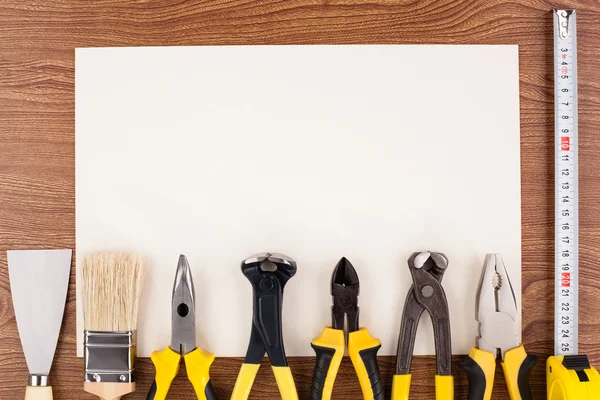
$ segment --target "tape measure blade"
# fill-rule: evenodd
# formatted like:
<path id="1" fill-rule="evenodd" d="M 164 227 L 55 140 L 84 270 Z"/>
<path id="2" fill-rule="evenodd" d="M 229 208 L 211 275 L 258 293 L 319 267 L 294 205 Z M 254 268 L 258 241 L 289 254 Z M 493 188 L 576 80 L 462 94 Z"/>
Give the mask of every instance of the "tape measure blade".
<path id="1" fill-rule="evenodd" d="M 555 355 L 570 355 L 578 353 L 578 188 L 578 136 L 576 26 L 576 15 L 574 10 L 554 10 L 554 65 L 555 117 L 555 270 Z"/>

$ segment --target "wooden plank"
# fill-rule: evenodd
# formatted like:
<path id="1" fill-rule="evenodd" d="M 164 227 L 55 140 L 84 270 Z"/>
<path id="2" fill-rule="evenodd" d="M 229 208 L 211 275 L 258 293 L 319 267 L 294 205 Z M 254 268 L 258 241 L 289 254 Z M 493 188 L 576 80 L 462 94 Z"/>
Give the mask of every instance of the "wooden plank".
<path id="1" fill-rule="evenodd" d="M 553 351 L 553 176 L 552 17 L 550 10 L 555 3 L 538 0 L 421 0 L 277 0 L 185 1 L 167 2 L 147 0 L 1 0 L 0 5 L 0 269 L 0 399 L 23 398 L 27 375 L 10 298 L 5 249 L 75 247 L 74 173 L 74 48 L 100 46 L 349 43 L 381 43 L 520 44 L 523 252 L 523 339 L 528 351 L 543 358 L 531 377 L 535 399 L 545 398 L 544 360 Z M 600 327 L 600 273 L 596 265 L 600 255 L 600 158 L 600 137 L 596 133 L 600 127 L 600 23 L 600 3 L 592 0 L 567 1 L 567 5 L 578 8 L 580 80 L 581 242 L 581 295 L 589 300 L 582 303 L 580 347 L 600 366 L 600 349 L 595 343 Z M 93 399 L 82 391 L 82 360 L 75 357 L 75 287 L 71 282 L 63 329 L 51 377 L 56 399 Z M 435 360 L 431 357 L 418 357 L 413 363 L 412 399 L 434 399 Z M 211 372 L 219 399 L 229 398 L 242 359 L 218 359 Z M 350 363 L 346 359 L 338 376 L 334 398 L 361 399 L 359 387 Z M 290 360 L 301 398 L 307 398 L 314 358 L 294 358 Z M 280 398 L 268 364 L 261 369 L 251 399 Z M 153 365 L 146 359 L 140 361 L 138 392 L 126 398 L 143 400 L 153 375 Z M 171 398 L 194 399 L 193 391 L 182 373 L 174 383 Z M 395 358 L 383 357 L 380 361 L 387 394 L 390 394 Z M 466 398 L 466 378 L 455 365 L 456 398 Z M 493 399 L 508 399 L 500 372 Z M 240 332 L 240 340 L 246 340 L 248 332 Z"/>

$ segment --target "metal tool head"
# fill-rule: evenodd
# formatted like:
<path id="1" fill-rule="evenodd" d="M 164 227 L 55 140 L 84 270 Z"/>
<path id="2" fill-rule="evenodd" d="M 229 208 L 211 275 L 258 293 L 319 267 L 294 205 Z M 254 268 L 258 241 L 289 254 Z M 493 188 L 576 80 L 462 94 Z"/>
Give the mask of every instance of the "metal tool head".
<path id="1" fill-rule="evenodd" d="M 278 279 L 283 289 L 288 280 L 292 278 L 296 274 L 297 268 L 296 262 L 292 258 L 282 254 L 276 253 L 259 253 L 248 258 L 242 261 L 241 268 L 243 273 L 251 282 L 257 279 L 263 279 L 264 274 L 274 274 Z"/>
<path id="2" fill-rule="evenodd" d="M 332 315 L 332 328 L 337 329 L 344 330 L 345 317 L 347 317 L 348 325 L 348 332 L 359 331 L 359 315 L 358 298 L 360 290 L 360 284 L 358 276 L 355 269 L 348 259 L 343 257 L 336 266 L 333 273 L 331 283 L 331 293 L 333 298 Z"/>
<path id="3" fill-rule="evenodd" d="M 270 253 L 266 252 L 264 253 L 260 253 L 249 257 L 242 262 L 242 270 L 259 267 L 262 271 L 269 272 L 274 272 L 278 270 L 289 276 L 290 278 L 295 275 L 297 268 L 296 262 L 291 257 L 278 253 Z"/>
<path id="4" fill-rule="evenodd" d="M 192 351 L 196 348 L 195 332 L 195 293 L 191 270 L 187 259 L 184 255 L 180 255 L 177 267 L 172 296 L 172 326 L 171 349 L 184 355 Z"/>
<path id="5" fill-rule="evenodd" d="M 71 268 L 72 250 L 25 250 L 7 251 L 8 270 L 13 303 L 20 337 L 30 375 L 47 377 L 50 371 L 62 323 Z"/>
<path id="6" fill-rule="evenodd" d="M 416 252 L 412 254 L 408 261 L 409 269 L 421 269 L 436 277 L 440 277 L 439 281 L 449 266 L 448 265 L 448 260 L 445 254 L 437 252 L 423 251 L 425 252 Z"/>
<path id="7" fill-rule="evenodd" d="M 479 324 L 478 348 L 497 355 L 499 351 L 503 360 L 506 351 L 510 350 L 520 345 L 520 327 L 518 323 L 519 318 L 515 295 L 509 277 L 500 254 L 486 254 L 482 274 L 477 293 L 476 304 L 476 318 Z"/>

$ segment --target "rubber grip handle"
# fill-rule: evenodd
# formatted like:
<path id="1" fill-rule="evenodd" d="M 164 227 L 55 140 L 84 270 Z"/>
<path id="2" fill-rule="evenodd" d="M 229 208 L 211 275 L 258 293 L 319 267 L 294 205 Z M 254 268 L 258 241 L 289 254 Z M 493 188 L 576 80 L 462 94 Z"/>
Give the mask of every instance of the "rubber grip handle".
<path id="1" fill-rule="evenodd" d="M 151 355 L 151 360 L 155 366 L 156 372 L 155 379 L 146 397 L 147 400 L 165 400 L 173 380 L 179 371 L 181 358 L 180 354 L 167 347 L 163 350 L 159 351 L 154 351 Z"/>
<path id="2" fill-rule="evenodd" d="M 408 400 L 409 396 L 411 380 L 411 374 L 405 374 L 403 375 L 394 375 L 393 379 L 392 390 L 392 400 Z"/>
<path id="3" fill-rule="evenodd" d="M 311 344 L 316 354 L 316 363 L 314 369 L 310 392 L 310 400 L 330 400 L 333 389 L 333 383 L 328 377 L 332 361 L 335 355 L 335 349 L 325 347 L 321 347 Z"/>
<path id="4" fill-rule="evenodd" d="M 188 378 L 192 384 L 196 393 L 198 400 L 216 400 L 216 396 L 210 380 L 210 368 L 215 358 L 214 354 L 205 351 L 197 347 L 195 350 L 185 355 L 184 356 Z"/>
<path id="5" fill-rule="evenodd" d="M 362 328 L 358 331 L 350 332 L 348 340 L 348 351 L 352 362 L 357 373 L 363 394 L 364 399 L 383 400 L 384 396 L 383 386 L 377 360 L 377 353 L 381 346 L 381 342 L 377 339 L 371 336 L 366 328 Z"/>
<path id="6" fill-rule="evenodd" d="M 458 362 L 460 367 L 464 370 L 468 378 L 469 386 L 467 400 L 490 400 L 492 394 L 496 365 L 496 357 L 491 353 L 476 348 L 472 348 L 468 357 Z"/>
<path id="7" fill-rule="evenodd" d="M 335 379 L 345 351 L 345 344 L 344 331 L 330 328 L 325 328 L 321 335 L 313 340 L 311 344 L 316 354 L 316 362 L 313 374 L 312 383 L 310 391 L 310 400 L 330 400 L 332 395 Z"/>
<path id="8" fill-rule="evenodd" d="M 532 400 L 532 394 L 529 382 L 530 373 L 532 369 L 538 361 L 538 356 L 527 355 L 523 345 L 505 352 L 504 359 L 501 363 L 504 373 L 510 399 L 513 400 Z"/>
<path id="9" fill-rule="evenodd" d="M 435 378 L 436 400 L 454 400 L 454 377 L 451 375 L 436 375 Z"/>
<path id="10" fill-rule="evenodd" d="M 260 367 L 260 364 L 256 364 L 244 363 L 241 368 L 236 381 L 230 400 L 247 400 L 248 398 L 258 371 Z"/>
<path id="11" fill-rule="evenodd" d="M 25 394 L 25 400 L 53 400 L 53 394 L 51 386 L 38 386 L 34 387 L 30 386 L 27 386 Z"/>
<path id="12" fill-rule="evenodd" d="M 298 396 L 294 380 L 292 374 L 291 369 L 285 365 L 285 367 L 279 366 L 272 366 L 272 368 L 280 393 L 282 400 L 298 400 Z"/>

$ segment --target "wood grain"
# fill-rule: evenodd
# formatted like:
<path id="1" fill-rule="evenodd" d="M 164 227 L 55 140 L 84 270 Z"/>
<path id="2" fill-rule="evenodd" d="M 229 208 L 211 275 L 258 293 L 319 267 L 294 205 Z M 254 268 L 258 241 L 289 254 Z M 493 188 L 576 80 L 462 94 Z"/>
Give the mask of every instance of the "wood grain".
<path id="1" fill-rule="evenodd" d="M 199 0 L 188 1 L 122 0 L 0 0 L 0 351 L 0 399 L 23 399 L 27 375 L 11 302 L 5 249 L 75 247 L 74 156 L 74 47 L 185 45 L 348 43 L 445 44 L 520 44 L 523 266 L 523 340 L 529 352 L 542 357 L 531 378 L 535 399 L 545 399 L 544 359 L 553 352 L 553 186 L 552 9 L 555 3 L 537 0 Z M 600 3 L 592 0 L 565 1 L 561 5 L 578 9 L 580 81 L 581 242 L 581 298 L 580 351 L 588 353 L 595 364 L 600 366 L 600 349 L 596 344 L 600 326 L 600 271 L 597 266 L 600 255 L 600 139 L 600 49 Z M 51 377 L 56 399 L 92 399 L 82 389 L 82 360 L 75 358 L 75 287 L 71 282 L 65 318 Z M 434 399 L 435 360 L 431 357 L 418 357 L 413 363 L 412 399 Z M 242 359 L 218 359 L 211 372 L 219 399 L 229 397 Z M 333 396 L 337 399 L 361 399 L 359 387 L 349 360 L 343 362 Z M 290 360 L 301 398 L 307 399 L 314 358 L 294 358 Z M 251 399 L 280 398 L 267 363 L 260 371 Z M 140 361 L 138 392 L 125 398 L 143 399 L 153 375 L 153 365 L 146 359 Z M 170 399 L 194 399 L 191 387 L 182 373 L 174 383 Z M 388 395 L 395 363 L 394 357 L 382 357 L 380 361 Z M 455 365 L 456 399 L 466 398 L 466 378 Z M 493 399 L 508 399 L 503 380 L 499 372 Z M 246 331 L 239 334 L 246 341 Z"/>

